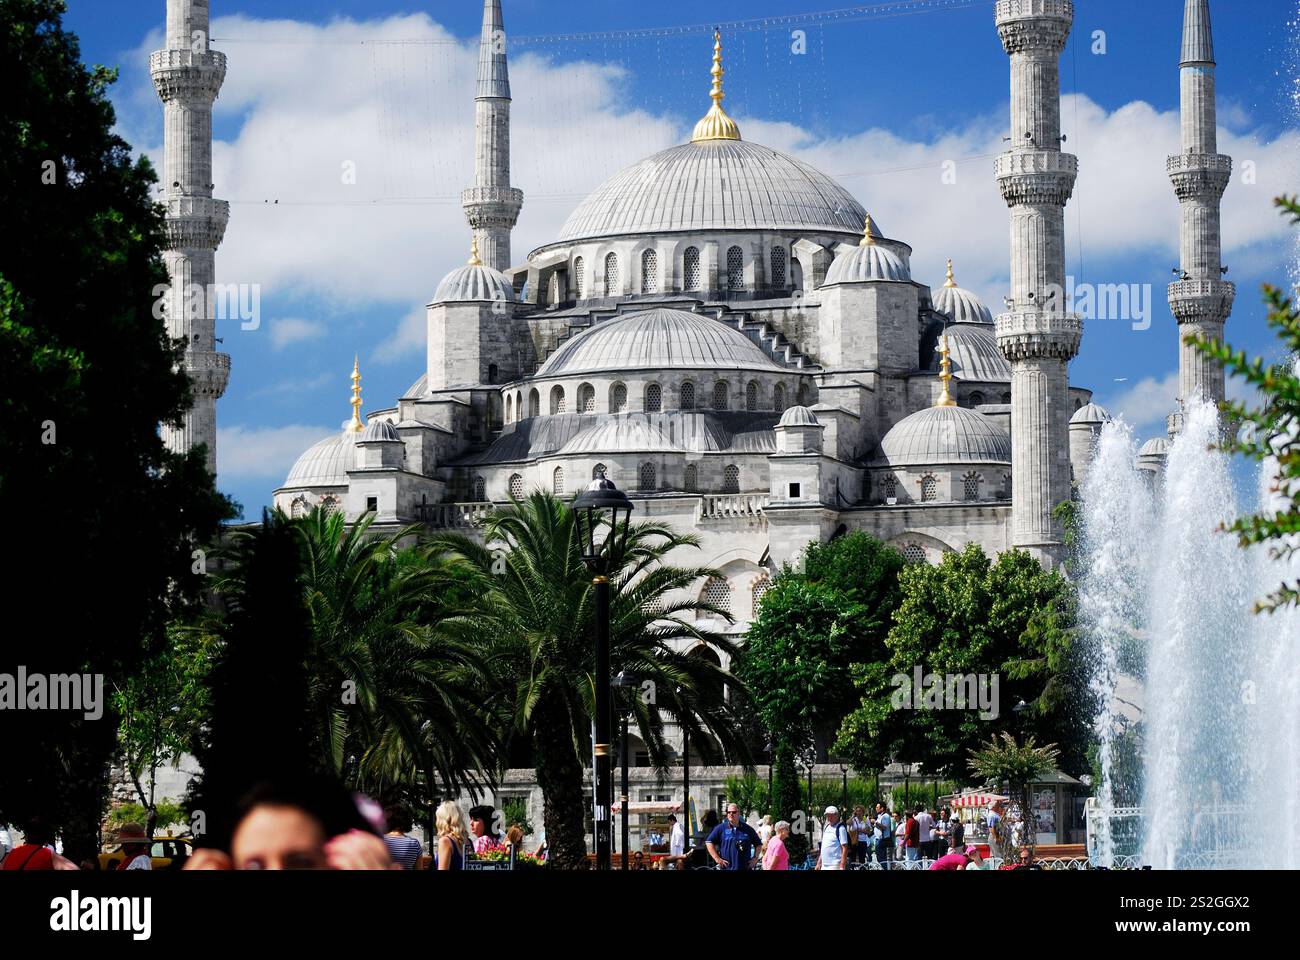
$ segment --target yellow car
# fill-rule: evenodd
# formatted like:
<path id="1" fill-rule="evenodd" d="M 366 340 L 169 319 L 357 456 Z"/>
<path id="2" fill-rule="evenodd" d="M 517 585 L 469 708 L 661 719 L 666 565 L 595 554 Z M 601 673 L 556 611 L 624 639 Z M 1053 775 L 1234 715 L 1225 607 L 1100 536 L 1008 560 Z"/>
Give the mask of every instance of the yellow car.
<path id="1" fill-rule="evenodd" d="M 181 869 L 193 850 L 193 839 L 188 837 L 174 837 L 167 835 L 154 836 L 150 851 L 152 870 Z M 125 857 L 120 848 L 111 853 L 101 852 L 98 857 L 100 871 L 118 870 L 121 866 Z"/>

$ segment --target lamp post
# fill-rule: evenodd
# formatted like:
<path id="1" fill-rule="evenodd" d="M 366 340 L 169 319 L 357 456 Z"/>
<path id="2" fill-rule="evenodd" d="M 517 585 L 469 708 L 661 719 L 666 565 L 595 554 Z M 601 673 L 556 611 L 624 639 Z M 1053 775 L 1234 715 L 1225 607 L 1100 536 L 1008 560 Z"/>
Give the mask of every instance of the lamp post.
<path id="1" fill-rule="evenodd" d="M 1031 811 L 1030 807 L 1031 799 L 1031 791 L 1028 777 L 1025 777 L 1022 787 L 1021 814 L 1021 846 L 1031 850 L 1031 856 L 1036 844 L 1036 823 L 1031 834 Z M 1012 710 L 1020 724 L 1021 728 L 1022 745 L 1028 742 L 1029 715 L 1027 702 L 1023 699 L 1019 699 Z"/>
<path id="2" fill-rule="evenodd" d="M 691 849 L 693 839 L 690 830 L 690 752 L 689 729 L 684 717 L 678 717 L 682 727 L 683 741 L 683 806 L 682 810 L 684 839 L 684 852 Z M 677 687 L 676 691 L 681 705 L 683 691 L 681 687 Z"/>
<path id="3" fill-rule="evenodd" d="M 638 683 L 637 677 L 625 668 L 618 673 L 613 685 L 620 693 L 621 735 L 621 808 L 622 812 L 621 835 L 621 848 L 622 852 L 621 869 L 626 872 L 629 867 L 630 828 L 629 823 L 630 790 L 629 785 L 629 768 L 630 764 L 628 730 L 632 705 L 626 694 L 627 690 L 635 688 Z"/>
<path id="4" fill-rule="evenodd" d="M 624 548 L 633 504 L 601 473 L 572 503 L 584 563 L 592 574 L 595 597 L 595 708 L 593 802 L 597 870 L 611 869 L 611 826 L 612 788 L 610 762 L 610 738 L 611 730 L 609 625 L 610 621 L 610 597 L 608 576 Z M 598 535 L 603 529 L 605 535 L 598 541 Z"/>
<path id="5" fill-rule="evenodd" d="M 840 767 L 842 774 L 842 802 L 841 806 L 842 810 L 847 809 L 848 805 L 847 780 L 847 775 L 849 768 L 846 764 L 841 763 Z"/>

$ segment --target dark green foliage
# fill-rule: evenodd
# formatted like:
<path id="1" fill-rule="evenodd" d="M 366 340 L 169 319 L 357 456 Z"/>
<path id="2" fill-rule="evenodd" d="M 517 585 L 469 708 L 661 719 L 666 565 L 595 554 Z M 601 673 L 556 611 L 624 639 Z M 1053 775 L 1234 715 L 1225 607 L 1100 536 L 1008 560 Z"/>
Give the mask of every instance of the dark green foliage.
<path id="1" fill-rule="evenodd" d="M 1242 546 L 1267 543 L 1276 557 L 1289 558 L 1300 552 L 1300 374 L 1295 366 L 1300 355 L 1300 311 L 1282 289 L 1265 284 L 1264 298 L 1269 310 L 1267 323 L 1277 331 L 1285 360 L 1269 365 L 1261 358 L 1248 360 L 1244 351 L 1233 351 L 1229 345 L 1202 338 L 1189 338 L 1188 342 L 1255 388 L 1259 396 L 1258 407 L 1234 400 L 1223 404 L 1228 421 L 1249 425 L 1249 429 L 1224 444 L 1225 448 L 1259 462 L 1274 457 L 1278 465 L 1278 489 L 1285 505 L 1274 513 L 1241 516 L 1226 528 L 1236 533 Z M 1280 583 L 1277 589 L 1257 603 L 1255 612 L 1273 612 L 1285 606 L 1300 605 L 1300 580 Z M 1274 201 L 1294 225 L 1300 225 L 1300 205 L 1295 197 L 1280 197 Z"/>
<path id="2" fill-rule="evenodd" d="M 200 450 L 184 457 L 167 454 L 158 435 L 159 422 L 175 421 L 189 404 L 187 380 L 174 369 L 178 354 L 154 312 L 155 287 L 168 281 L 159 256 L 163 218 L 153 200 L 154 174 L 113 131 L 114 115 L 104 91 L 114 78 L 110 71 L 82 67 L 77 40 L 60 28 L 64 4 L 53 0 L 0 0 L 0 209 L 5 213 L 0 248 L 0 508 L 11 521 L 11 542 L 23 545 L 2 575 L 9 596 L 21 598 L 36 624 L 58 611 L 58 628 L 31 633 L 15 625 L 0 655 L 0 672 L 102 673 L 106 690 L 127 681 L 165 643 L 165 625 L 196 597 L 202 577 L 192 572 L 192 550 L 211 541 L 231 505 L 215 494 Z M 0 774 L 0 821 L 22 822 L 37 812 L 62 831 L 66 851 L 74 860 L 95 853 L 97 826 L 107 800 L 106 772 L 115 747 L 115 716 L 86 722 L 79 713 L 37 711 L 8 714 L 1 733 L 8 752 Z"/>

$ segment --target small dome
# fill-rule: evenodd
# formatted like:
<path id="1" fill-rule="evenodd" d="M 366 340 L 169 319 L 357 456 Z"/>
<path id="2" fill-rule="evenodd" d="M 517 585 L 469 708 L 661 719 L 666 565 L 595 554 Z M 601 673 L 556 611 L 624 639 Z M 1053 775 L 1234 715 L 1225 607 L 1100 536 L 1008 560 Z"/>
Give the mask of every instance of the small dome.
<path id="1" fill-rule="evenodd" d="M 946 282 L 943 286 L 932 292 L 932 305 L 935 310 L 948 316 L 952 322 L 992 325 L 994 321 L 991 312 L 974 293 L 956 285 L 953 275 L 951 258 L 948 262 Z"/>
<path id="2" fill-rule="evenodd" d="M 1011 463 L 1011 440 L 1009 434 L 998 424 L 978 412 L 957 406 L 937 406 L 922 410 L 903 419 L 888 432 L 881 442 L 882 459 L 892 466 L 934 465 L 966 462 L 989 463 Z"/>
<path id="3" fill-rule="evenodd" d="M 326 438 L 313 445 L 298 458 L 289 472 L 283 487 L 305 487 L 342 486 L 347 484 L 347 471 L 356 468 L 356 441 L 360 435 L 350 431 Z"/>
<path id="4" fill-rule="evenodd" d="M 861 244 L 836 258 L 827 272 L 824 285 L 878 280 L 907 281 L 911 279 L 909 270 L 900 256 L 885 246 L 873 242 L 868 244 Z"/>
<path id="5" fill-rule="evenodd" d="M 1075 412 L 1070 420 L 1070 424 L 1101 424 L 1110 421 L 1111 417 L 1105 409 L 1096 403 L 1089 403 Z"/>
<path id="6" fill-rule="evenodd" d="M 512 284 L 504 274 L 481 263 L 478 252 L 476 234 L 472 240 L 470 257 L 467 264 L 448 273 L 437 288 L 433 302 L 495 301 L 514 302 L 515 298 Z"/>
<path id="7" fill-rule="evenodd" d="M 772 372 L 783 369 L 756 344 L 734 326 L 705 315 L 679 310 L 661 308 L 633 313 L 598 322 L 564 344 L 548 358 L 535 375 L 534 379 L 609 371 L 649 369 L 694 368 L 721 371 L 742 369 Z"/>
<path id="8" fill-rule="evenodd" d="M 377 419 L 369 422 L 361 434 L 357 442 L 402 442 L 399 433 L 392 423 L 383 419 Z"/>
<path id="9" fill-rule="evenodd" d="M 1162 457 L 1167 456 L 1168 450 L 1168 442 L 1166 438 L 1158 437 L 1149 440 L 1143 444 L 1138 453 L 1138 457 Z"/>
<path id="10" fill-rule="evenodd" d="M 807 406 L 793 406 L 785 409 L 777 426 L 819 426 L 820 422 L 812 411 Z"/>
<path id="11" fill-rule="evenodd" d="M 990 327 L 980 324 L 961 323 L 948 326 L 946 330 L 953 373 L 957 379 L 972 382 L 1011 383 L 1011 367 L 998 346 L 996 338 Z"/>

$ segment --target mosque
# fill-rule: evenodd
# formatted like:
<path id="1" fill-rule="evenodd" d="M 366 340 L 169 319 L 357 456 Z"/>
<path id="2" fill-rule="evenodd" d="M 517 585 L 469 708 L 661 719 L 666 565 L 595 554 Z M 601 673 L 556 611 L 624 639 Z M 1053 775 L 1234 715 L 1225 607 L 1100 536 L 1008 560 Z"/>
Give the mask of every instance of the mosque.
<path id="1" fill-rule="evenodd" d="M 720 572 L 698 589 L 745 628 L 772 575 L 810 543 L 861 529 L 895 546 L 911 561 L 932 563 L 974 541 L 991 554 L 1019 547 L 1052 567 L 1063 558 L 1062 532 L 1053 512 L 1082 477 L 1106 413 L 1066 374 L 1082 338 L 1082 318 L 1064 311 L 1064 214 L 1077 174 L 1076 157 L 1061 151 L 1059 60 L 1074 19 L 1072 0 L 998 0 L 995 26 L 1011 65 L 1011 137 L 993 172 L 1010 212 L 1010 290 L 999 316 L 956 281 L 953 266 L 933 286 L 912 275 L 910 245 L 891 235 L 841 184 L 792 156 L 747 140 L 724 108 L 723 38 L 714 33 L 710 102 L 689 139 L 618 172 L 578 205 L 554 240 L 515 260 L 510 238 L 525 196 L 511 181 L 509 76 L 501 0 L 485 0 L 475 96 L 475 181 L 463 191 L 468 261 L 443 277 L 428 304 L 426 371 L 391 406 L 362 412 L 359 368 L 354 367 L 351 421 L 301 454 L 273 498 L 276 506 L 296 516 L 321 505 L 353 519 L 372 512 L 381 531 L 413 523 L 469 531 L 494 507 L 539 489 L 570 498 L 602 473 L 633 499 L 636 514 L 697 535 L 703 548 L 680 560 Z M 208 277 L 229 208 L 212 196 L 210 110 L 226 68 L 223 54 L 192 51 L 188 37 L 208 26 L 208 0 L 168 0 L 168 47 L 150 60 L 166 115 L 169 265 L 174 278 Z M 1234 288 L 1220 277 L 1218 207 L 1232 162 L 1215 152 L 1214 65 L 1207 0 L 1186 0 L 1182 55 L 1183 151 L 1166 164 L 1183 210 L 1182 269 L 1168 296 L 1180 329 L 1221 335 Z M 224 387 L 230 359 L 216 352 L 209 320 L 178 319 L 197 396 L 193 418 L 167 442 L 215 444 L 215 401 Z M 1223 396 L 1222 371 L 1181 347 L 1181 395 Z M 1142 466 L 1161 472 L 1165 440 L 1143 447 Z"/>

